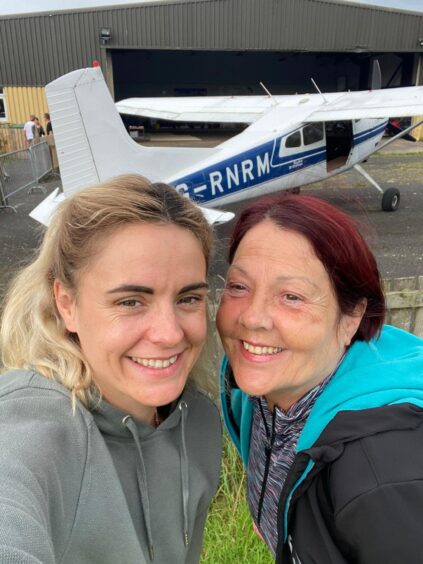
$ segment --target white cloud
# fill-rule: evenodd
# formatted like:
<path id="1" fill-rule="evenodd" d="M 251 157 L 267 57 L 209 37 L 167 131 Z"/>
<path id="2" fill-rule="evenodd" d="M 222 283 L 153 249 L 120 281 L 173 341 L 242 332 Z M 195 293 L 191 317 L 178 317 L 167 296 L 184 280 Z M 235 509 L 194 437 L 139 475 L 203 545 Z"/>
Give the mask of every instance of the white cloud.
<path id="1" fill-rule="evenodd" d="M 423 4 L 422 0 L 346 0 L 350 2 L 355 2 L 365 4 L 371 4 L 377 6 L 384 7 L 393 8 L 401 10 L 410 10 L 412 11 L 423 12 Z"/>

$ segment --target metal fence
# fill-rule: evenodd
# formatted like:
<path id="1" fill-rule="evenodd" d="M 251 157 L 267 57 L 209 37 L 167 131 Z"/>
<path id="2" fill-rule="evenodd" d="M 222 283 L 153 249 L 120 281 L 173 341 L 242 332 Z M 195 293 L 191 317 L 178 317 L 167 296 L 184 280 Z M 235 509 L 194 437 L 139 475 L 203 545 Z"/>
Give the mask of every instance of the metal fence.
<path id="1" fill-rule="evenodd" d="M 15 209 L 13 204 L 16 203 L 16 196 L 25 190 L 31 191 L 37 189 L 45 192 L 45 188 L 40 184 L 40 180 L 52 171 L 51 153 L 47 141 L 43 141 L 31 147 L 14 151 L 0 155 L 0 208 L 10 208 Z"/>

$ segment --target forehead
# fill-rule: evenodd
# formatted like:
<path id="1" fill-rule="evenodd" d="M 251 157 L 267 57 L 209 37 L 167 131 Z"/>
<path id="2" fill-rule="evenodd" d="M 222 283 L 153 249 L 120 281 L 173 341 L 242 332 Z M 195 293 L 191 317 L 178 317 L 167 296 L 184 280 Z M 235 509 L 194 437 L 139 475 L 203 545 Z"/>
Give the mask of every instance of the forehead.
<path id="1" fill-rule="evenodd" d="M 94 247 L 93 254 L 85 269 L 80 273 L 81 279 L 89 274 L 99 278 L 99 283 L 106 280 L 111 283 L 117 281 L 149 276 L 153 276 L 158 280 L 166 281 L 164 277 L 175 279 L 196 276 L 205 277 L 205 260 L 202 245 L 192 232 L 184 228 L 171 224 L 162 224 L 146 223 L 144 224 L 133 224 L 121 227 L 98 240 Z"/>
<path id="2" fill-rule="evenodd" d="M 247 270 L 250 275 L 257 276 L 266 272 L 281 276 L 303 277 L 312 281 L 329 279 L 323 264 L 316 255 L 311 244 L 305 236 L 294 231 L 281 228 L 269 220 L 264 220 L 249 230 L 240 242 L 232 263 L 231 268 Z"/>
<path id="3" fill-rule="evenodd" d="M 319 260 L 317 257 L 311 244 L 306 237 L 301 234 L 294 231 L 282 228 L 278 226 L 270 220 L 264 220 L 250 229 L 242 239 L 234 256 L 234 262 L 238 259 L 251 255 L 260 255 L 264 254 L 279 259 L 289 255 L 296 256 L 300 255 L 309 259 Z"/>

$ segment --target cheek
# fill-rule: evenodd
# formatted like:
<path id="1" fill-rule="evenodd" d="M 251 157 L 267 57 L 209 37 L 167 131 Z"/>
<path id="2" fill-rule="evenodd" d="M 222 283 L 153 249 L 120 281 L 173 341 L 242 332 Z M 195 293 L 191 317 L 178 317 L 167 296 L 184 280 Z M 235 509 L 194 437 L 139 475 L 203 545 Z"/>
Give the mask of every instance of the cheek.
<path id="1" fill-rule="evenodd" d="M 128 348 L 130 344 L 136 338 L 130 324 L 105 323 L 104 319 L 100 320 L 94 316 L 87 319 L 79 325 L 78 335 L 81 347 L 84 352 L 91 356 L 108 356 L 120 353 L 123 349 Z"/>
<path id="2" fill-rule="evenodd" d="M 230 333 L 231 329 L 236 323 L 240 314 L 240 308 L 235 305 L 234 302 L 225 300 L 226 301 L 222 301 L 219 307 L 216 318 L 216 325 L 222 339 Z"/>
<path id="3" fill-rule="evenodd" d="M 200 315 L 195 319 L 187 319 L 185 323 L 185 334 L 192 346 L 200 348 L 204 345 L 207 337 L 208 327 L 206 313 Z"/>

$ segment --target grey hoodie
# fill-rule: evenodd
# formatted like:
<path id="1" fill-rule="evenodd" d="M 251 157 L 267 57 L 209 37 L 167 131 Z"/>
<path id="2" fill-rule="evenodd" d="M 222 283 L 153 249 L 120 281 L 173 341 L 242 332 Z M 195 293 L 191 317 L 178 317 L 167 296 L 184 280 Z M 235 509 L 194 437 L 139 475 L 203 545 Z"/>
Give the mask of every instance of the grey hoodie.
<path id="1" fill-rule="evenodd" d="M 30 371 L 12 371 L 0 377 L 0 563 L 5 564 L 148 564 L 154 556 L 154 564 L 193 564 L 199 561 L 205 519 L 210 501 L 216 490 L 219 478 L 221 445 L 220 417 L 217 408 L 202 394 L 190 387 L 186 390 L 163 423 L 156 429 L 135 420 L 104 402 L 92 413 L 78 403 L 76 413 L 72 414 L 69 391 L 61 385 Z"/>

